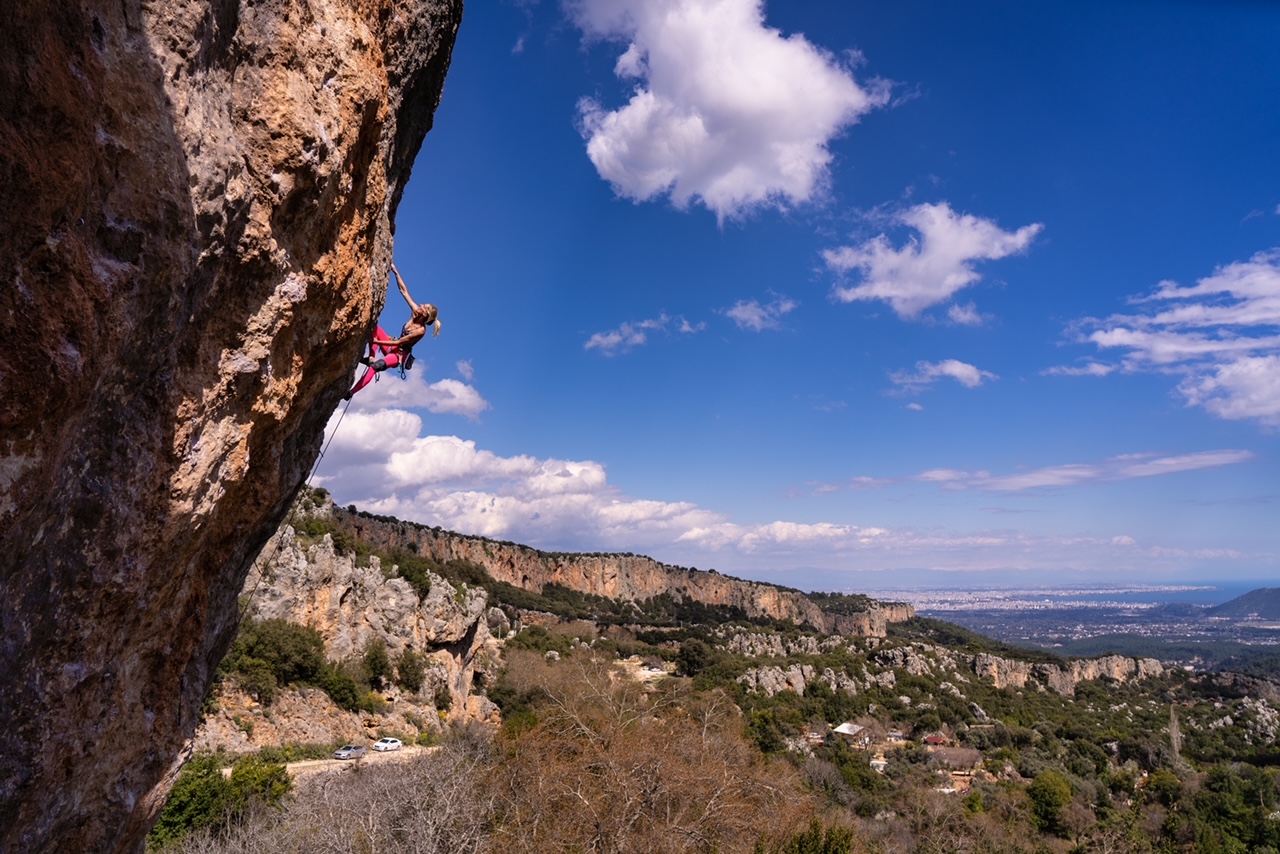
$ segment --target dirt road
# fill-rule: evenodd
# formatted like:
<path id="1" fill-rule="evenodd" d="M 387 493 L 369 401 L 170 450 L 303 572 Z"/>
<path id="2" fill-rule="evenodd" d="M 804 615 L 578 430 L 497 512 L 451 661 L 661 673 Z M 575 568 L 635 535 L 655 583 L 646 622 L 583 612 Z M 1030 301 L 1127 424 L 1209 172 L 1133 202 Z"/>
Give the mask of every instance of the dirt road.
<path id="1" fill-rule="evenodd" d="M 371 765 L 390 762 L 405 761 L 438 749 L 438 747 L 426 747 L 414 745 L 405 745 L 398 751 L 378 752 L 371 750 L 362 758 L 351 760 L 321 759 L 317 760 L 305 760 L 288 763 L 286 769 L 295 779 L 324 772 L 338 772 L 363 765 Z"/>
<path id="2" fill-rule="evenodd" d="M 363 766 L 408 760 L 439 749 L 438 746 L 426 747 L 414 745 L 404 745 L 399 751 L 377 752 L 370 749 L 364 757 L 352 760 L 322 759 L 297 761 L 286 764 L 286 771 L 296 780 L 314 777 L 326 772 L 335 773 Z M 229 777 L 232 770 L 229 766 L 223 769 L 223 775 Z"/>

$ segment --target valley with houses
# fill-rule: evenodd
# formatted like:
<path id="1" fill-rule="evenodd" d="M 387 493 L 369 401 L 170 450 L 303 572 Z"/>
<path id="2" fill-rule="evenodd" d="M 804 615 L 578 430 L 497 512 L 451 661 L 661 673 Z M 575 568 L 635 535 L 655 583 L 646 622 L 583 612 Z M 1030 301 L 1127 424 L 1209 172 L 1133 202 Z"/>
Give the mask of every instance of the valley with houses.
<path id="1" fill-rule="evenodd" d="M 149 840 L 156 851 L 488 851 L 533 850 L 809 852 L 984 851 L 1280 851 L 1279 758 L 1280 686 L 1262 676 L 1195 669 L 1119 653 L 1076 659 L 1017 647 L 914 613 L 912 607 L 849 595 L 804 593 L 625 555 L 553 554 L 335 507 L 322 489 L 305 492 L 250 574 L 241 598 L 246 618 L 206 705 L 188 762 Z M 344 762 L 330 758 L 336 746 L 400 739 L 404 751 Z"/>

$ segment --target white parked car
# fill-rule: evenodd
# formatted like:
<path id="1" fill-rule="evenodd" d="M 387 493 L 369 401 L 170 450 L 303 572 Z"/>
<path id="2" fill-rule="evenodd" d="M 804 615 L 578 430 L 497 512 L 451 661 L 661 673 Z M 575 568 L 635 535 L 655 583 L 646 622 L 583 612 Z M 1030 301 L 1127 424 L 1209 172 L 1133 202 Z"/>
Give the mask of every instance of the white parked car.
<path id="1" fill-rule="evenodd" d="M 389 737 L 383 737 L 373 744 L 373 750 L 381 752 L 400 750 L 402 746 L 402 742 L 398 739 Z"/>

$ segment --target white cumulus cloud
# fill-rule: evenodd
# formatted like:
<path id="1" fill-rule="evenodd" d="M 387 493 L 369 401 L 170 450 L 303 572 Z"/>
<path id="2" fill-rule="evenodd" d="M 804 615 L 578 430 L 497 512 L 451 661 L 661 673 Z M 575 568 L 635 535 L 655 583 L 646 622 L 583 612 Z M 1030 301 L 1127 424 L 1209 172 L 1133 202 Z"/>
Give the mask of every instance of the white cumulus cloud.
<path id="1" fill-rule="evenodd" d="M 1116 370 L 1118 366 L 1089 360 L 1080 365 L 1062 366 L 1051 367 L 1040 372 L 1045 375 L 1072 376 L 1093 376 L 1100 377 L 1108 375 Z"/>
<path id="2" fill-rule="evenodd" d="M 948 310 L 947 315 L 949 320 L 958 325 L 978 326 L 985 322 L 985 318 L 977 309 L 974 303 L 970 302 L 963 305 L 953 304 Z"/>
<path id="3" fill-rule="evenodd" d="M 767 572 L 781 565 L 876 569 L 930 565 L 955 569 L 1076 565 L 1149 567 L 1149 560 L 1184 562 L 1193 556 L 1158 544 L 1139 546 L 1118 531 L 1095 537 L 1055 537 L 1005 530 L 960 530 L 899 528 L 828 521 L 803 522 L 781 519 L 746 525 L 690 502 L 629 497 L 609 481 L 606 467 L 596 461 L 498 455 L 456 435 L 422 435 L 424 420 L 415 413 L 393 408 L 374 410 L 367 408 L 335 413 L 328 429 L 332 441 L 311 484 L 328 488 L 338 503 L 463 533 L 514 541 L 548 550 L 641 552 L 668 562 L 741 572 L 754 568 Z M 1249 452 L 1225 450 L 1173 456 L 1131 454 L 1094 465 L 1054 467 L 1002 477 L 940 468 L 918 477 L 950 489 L 978 488 L 1005 492 L 1128 477 L 1144 477 L 1241 462 L 1250 458 Z M 863 476 L 813 491 L 820 493 L 887 487 L 891 480 Z M 1224 546 L 1212 558 L 1232 561 L 1248 556 Z"/>
<path id="4" fill-rule="evenodd" d="M 421 360 L 402 380 L 395 369 L 384 372 L 352 398 L 351 408 L 356 411 L 368 411 L 385 408 L 421 408 L 439 414 L 460 415 L 474 421 L 491 406 L 475 387 L 455 379 L 442 379 L 432 383 L 428 378 L 429 368 Z"/>
<path id="5" fill-rule="evenodd" d="M 762 0 L 572 0 L 566 5 L 572 19 L 588 38 L 627 43 L 614 68 L 619 78 L 636 82 L 628 104 L 613 110 L 588 97 L 579 103 L 580 122 L 590 160 L 621 196 L 641 201 L 667 194 L 679 208 L 696 199 L 723 220 L 765 205 L 785 206 L 808 202 L 822 188 L 832 156 L 827 145 L 840 132 L 872 109 L 889 103 L 888 84 L 859 85 L 846 65 L 799 34 L 787 36 L 765 24 Z"/>
<path id="6" fill-rule="evenodd" d="M 957 214 L 945 203 L 917 205 L 893 217 L 894 223 L 913 229 L 918 234 L 897 249 L 884 233 L 857 246 L 845 246 L 823 251 L 823 258 L 830 269 L 843 276 L 856 272 L 860 280 L 856 284 L 835 286 L 833 296 L 840 301 L 885 300 L 901 318 L 912 319 L 931 306 L 947 301 L 958 291 L 981 280 L 975 262 L 996 260 L 1025 251 L 1044 226 L 1037 224 L 1026 225 L 1013 232 L 1003 231 L 994 221 L 969 214 Z M 953 322 L 979 322 L 981 318 L 973 304 L 951 309 Z"/>

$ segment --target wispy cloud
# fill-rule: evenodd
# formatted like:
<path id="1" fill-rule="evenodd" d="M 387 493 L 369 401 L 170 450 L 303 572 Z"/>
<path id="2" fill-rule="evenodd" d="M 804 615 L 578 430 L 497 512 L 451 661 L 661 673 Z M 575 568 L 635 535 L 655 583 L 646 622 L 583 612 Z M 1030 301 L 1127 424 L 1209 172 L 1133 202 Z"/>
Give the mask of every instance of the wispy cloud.
<path id="1" fill-rule="evenodd" d="M 1045 467 L 1008 475 L 993 475 L 985 471 L 971 472 L 947 469 L 934 469 L 915 475 L 915 480 L 934 483 L 951 490 L 979 489 L 996 492 L 1015 492 L 1054 489 L 1102 482 L 1119 481 L 1192 471 L 1242 463 L 1254 458 L 1253 452 L 1242 450 L 1216 450 L 1171 456 L 1143 454 L 1117 456 L 1095 464 L 1069 464 Z"/>
<path id="2" fill-rule="evenodd" d="M 898 371 L 889 373 L 891 381 L 906 391 L 917 392 L 926 388 L 939 379 L 949 377 L 960 383 L 967 388 L 976 388 L 986 381 L 998 379 L 995 374 L 978 368 L 970 364 L 954 359 L 948 359 L 934 363 L 923 361 L 917 362 L 914 371 Z"/>
<path id="3" fill-rule="evenodd" d="M 1120 455 L 1095 463 L 1077 463 L 1043 467 L 1004 475 L 994 475 L 986 471 L 969 471 L 947 468 L 930 469 L 908 477 L 877 478 L 861 476 L 844 481 L 808 484 L 809 491 L 816 494 L 843 492 L 885 487 L 905 482 L 931 483 L 947 490 L 981 490 L 1000 493 L 1040 491 L 1173 474 L 1239 464 L 1252 460 L 1255 454 L 1246 450 L 1225 449 L 1174 455 L 1144 453 Z"/>
<path id="4" fill-rule="evenodd" d="M 829 268 L 842 276 L 856 271 L 861 281 L 851 286 L 837 285 L 832 293 L 838 301 L 886 300 L 901 318 L 917 318 L 923 310 L 949 299 L 958 291 L 981 280 L 981 276 L 975 269 L 976 262 L 1000 259 L 1026 250 L 1043 227 L 1040 223 L 1024 226 L 1013 232 L 1002 231 L 993 221 L 968 214 L 957 214 L 945 203 L 917 205 L 890 218 L 893 223 L 911 228 L 918 234 L 896 249 L 886 235 L 882 234 L 859 245 L 826 250 L 821 254 Z M 971 304 L 954 310 L 953 322 L 980 318 L 975 306 Z"/>
<path id="5" fill-rule="evenodd" d="M 978 326 L 986 322 L 987 318 L 980 313 L 972 301 L 963 305 L 953 304 L 948 310 L 947 315 L 949 320 L 957 325 Z"/>
<path id="6" fill-rule="evenodd" d="M 765 24 L 763 0 L 568 0 L 569 16 L 588 38 L 628 43 L 615 66 L 617 77 L 637 82 L 630 102 L 613 110 L 588 97 L 578 103 L 581 127 L 592 163 L 619 195 L 641 201 L 667 194 L 679 208 L 697 199 L 721 219 L 742 215 L 756 207 L 793 205 L 809 201 L 823 186 L 832 157 L 827 147 L 832 138 L 868 112 L 889 102 L 890 86 L 880 81 L 860 86 L 847 65 L 798 34 L 786 36 Z"/>
<path id="7" fill-rule="evenodd" d="M 1088 317 L 1072 327 L 1077 340 L 1120 353 L 1122 370 L 1129 372 L 1156 372 L 1182 377 L 1175 388 L 1191 406 L 1199 406 L 1223 419 L 1251 419 L 1270 426 L 1280 426 L 1280 248 L 1255 254 L 1249 261 L 1227 264 L 1192 286 L 1183 287 L 1172 281 L 1162 282 L 1152 294 L 1130 300 L 1140 310 L 1099 320 Z M 1060 374 L 1066 369 L 1049 369 Z"/>
<path id="8" fill-rule="evenodd" d="M 595 349 L 607 356 L 611 356 L 628 351 L 647 342 L 649 333 L 657 331 L 664 331 L 671 319 L 664 313 L 657 318 L 633 322 L 625 322 L 615 329 L 593 334 L 584 345 L 584 349 L 589 350 Z"/>
<path id="9" fill-rule="evenodd" d="M 1044 375 L 1075 376 L 1090 376 L 1099 377 L 1106 376 L 1116 370 L 1118 366 L 1089 360 L 1079 365 L 1049 367 L 1040 373 Z"/>
<path id="10" fill-rule="evenodd" d="M 793 300 L 780 296 L 765 305 L 755 299 L 741 300 L 722 312 L 728 317 L 741 329 L 757 332 L 780 328 L 782 316 L 794 310 L 799 304 Z"/>

